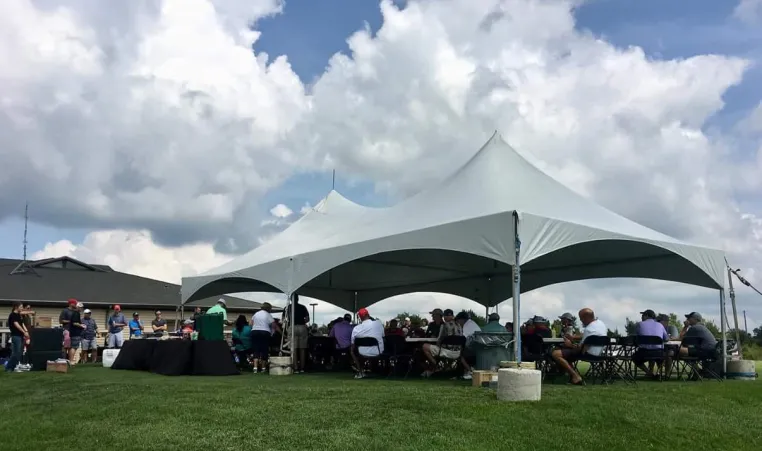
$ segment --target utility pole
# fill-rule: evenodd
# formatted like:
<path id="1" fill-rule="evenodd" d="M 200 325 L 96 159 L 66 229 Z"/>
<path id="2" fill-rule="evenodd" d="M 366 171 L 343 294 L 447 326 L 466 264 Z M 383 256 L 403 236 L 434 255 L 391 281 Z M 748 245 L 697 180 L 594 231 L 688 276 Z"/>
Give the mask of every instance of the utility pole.
<path id="1" fill-rule="evenodd" d="M 312 308 L 312 316 L 313 324 L 316 324 L 315 313 L 315 307 L 319 304 L 315 303 L 311 303 L 310 305 Z"/>
<path id="2" fill-rule="evenodd" d="M 744 309 L 743 311 L 744 325 L 745 331 L 748 335 L 748 329 L 747 325 L 746 312 Z"/>

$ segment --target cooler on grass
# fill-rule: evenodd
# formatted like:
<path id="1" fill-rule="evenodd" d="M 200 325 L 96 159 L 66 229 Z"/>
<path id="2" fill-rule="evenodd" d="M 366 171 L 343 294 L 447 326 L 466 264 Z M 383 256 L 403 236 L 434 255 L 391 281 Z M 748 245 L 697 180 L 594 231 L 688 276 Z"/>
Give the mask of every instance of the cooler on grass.
<path id="1" fill-rule="evenodd" d="M 222 314 L 204 314 L 196 318 L 196 330 L 198 333 L 198 340 L 224 340 L 224 323 Z"/>
<path id="2" fill-rule="evenodd" d="M 476 361 L 475 370 L 494 371 L 500 367 L 500 361 L 511 361 L 515 360 L 513 349 L 513 333 L 505 332 L 476 332 L 471 337 L 469 346 L 474 353 Z"/>

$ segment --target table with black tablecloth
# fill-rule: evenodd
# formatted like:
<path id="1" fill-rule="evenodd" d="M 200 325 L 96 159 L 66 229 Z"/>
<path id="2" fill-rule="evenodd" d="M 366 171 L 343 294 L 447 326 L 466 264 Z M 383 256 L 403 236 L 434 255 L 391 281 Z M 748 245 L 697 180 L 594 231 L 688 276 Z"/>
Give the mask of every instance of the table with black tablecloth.
<path id="1" fill-rule="evenodd" d="M 125 342 L 111 369 L 150 371 L 162 375 L 205 375 L 209 376 L 234 375 L 240 374 L 234 362 L 227 342 L 223 340 L 201 340 L 197 341 L 181 340 L 164 340 L 138 339 Z"/>

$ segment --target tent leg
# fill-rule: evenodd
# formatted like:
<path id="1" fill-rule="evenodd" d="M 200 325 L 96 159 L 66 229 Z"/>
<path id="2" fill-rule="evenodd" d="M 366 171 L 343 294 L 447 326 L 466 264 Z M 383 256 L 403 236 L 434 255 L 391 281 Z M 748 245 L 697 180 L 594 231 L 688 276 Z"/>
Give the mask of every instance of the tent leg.
<path id="1" fill-rule="evenodd" d="M 358 309 L 358 296 L 357 292 L 354 292 L 354 300 L 353 317 L 353 321 L 356 325 L 358 321 L 357 315 Z"/>
<path id="2" fill-rule="evenodd" d="M 724 288 L 720 290 L 721 325 L 722 345 L 722 377 L 725 378 L 727 371 L 727 338 L 726 323 L 725 300 L 725 293 Z M 738 345 L 740 346 L 740 342 Z"/>
<path id="3" fill-rule="evenodd" d="M 521 245 L 519 237 L 519 220 L 518 213 L 514 211 L 513 216 L 514 216 L 515 248 L 515 252 L 513 286 L 513 320 L 514 342 L 514 352 L 516 361 L 521 364 L 521 347 L 520 318 L 520 294 L 521 290 L 520 285 L 521 274 L 520 261 L 520 247 Z"/>
<path id="4" fill-rule="evenodd" d="M 290 321 L 290 347 L 291 361 L 292 371 L 296 372 L 297 351 L 295 347 L 295 304 L 298 296 L 292 293 L 289 294 L 290 316 L 289 323 Z"/>

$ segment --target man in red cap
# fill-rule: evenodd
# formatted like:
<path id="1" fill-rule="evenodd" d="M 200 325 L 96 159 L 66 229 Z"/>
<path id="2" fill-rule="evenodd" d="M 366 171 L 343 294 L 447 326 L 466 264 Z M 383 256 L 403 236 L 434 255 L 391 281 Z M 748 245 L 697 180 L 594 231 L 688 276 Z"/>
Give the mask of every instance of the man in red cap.
<path id="1" fill-rule="evenodd" d="M 365 375 L 359 361 L 358 354 L 365 357 L 375 357 L 384 352 L 384 331 L 383 324 L 379 321 L 373 319 L 369 314 L 368 309 L 362 308 L 357 312 L 361 322 L 353 328 L 351 336 L 352 352 L 352 357 L 357 370 L 356 379 L 362 379 Z M 367 346 L 355 347 L 355 339 L 365 337 L 370 337 L 376 339 L 378 346 Z"/>
<path id="2" fill-rule="evenodd" d="M 63 345 L 64 355 L 68 356 L 71 345 L 70 340 L 70 325 L 72 317 L 76 309 L 78 301 L 72 298 L 67 300 L 67 307 L 60 313 L 59 318 L 59 322 L 63 330 Z"/>
<path id="3" fill-rule="evenodd" d="M 109 317 L 107 322 L 108 328 L 108 339 L 107 348 L 121 348 L 124 340 L 122 330 L 127 326 L 127 322 L 123 314 L 122 314 L 120 305 L 113 305 L 113 314 Z"/>

